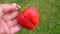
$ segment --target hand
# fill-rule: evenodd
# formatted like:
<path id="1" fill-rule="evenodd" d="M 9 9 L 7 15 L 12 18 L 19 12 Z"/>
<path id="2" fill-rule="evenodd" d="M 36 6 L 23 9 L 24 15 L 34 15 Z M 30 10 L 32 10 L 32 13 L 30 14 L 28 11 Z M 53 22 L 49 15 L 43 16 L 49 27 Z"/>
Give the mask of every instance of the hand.
<path id="1" fill-rule="evenodd" d="M 17 4 L 13 3 L 14 4 L 0 4 L 0 34 L 14 34 L 21 29 L 21 27 L 17 22 L 16 16 L 17 18 L 19 7 L 18 9 Z"/>

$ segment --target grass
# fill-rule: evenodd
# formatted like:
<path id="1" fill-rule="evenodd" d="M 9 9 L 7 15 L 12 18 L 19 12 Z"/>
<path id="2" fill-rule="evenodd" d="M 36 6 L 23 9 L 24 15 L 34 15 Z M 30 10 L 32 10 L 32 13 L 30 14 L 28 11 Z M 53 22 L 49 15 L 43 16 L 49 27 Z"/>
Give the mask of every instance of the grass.
<path id="1" fill-rule="evenodd" d="M 40 23 L 38 27 L 34 30 L 31 31 L 30 29 L 30 31 L 23 28 L 24 29 L 22 29 L 18 32 L 15 34 L 60 34 L 60 0 L 5 0 L 7 1 L 3 0 L 0 0 L 0 3 L 16 3 L 20 5 L 21 5 L 22 9 L 26 8 L 27 7 L 32 6 L 38 9 L 40 16 Z"/>

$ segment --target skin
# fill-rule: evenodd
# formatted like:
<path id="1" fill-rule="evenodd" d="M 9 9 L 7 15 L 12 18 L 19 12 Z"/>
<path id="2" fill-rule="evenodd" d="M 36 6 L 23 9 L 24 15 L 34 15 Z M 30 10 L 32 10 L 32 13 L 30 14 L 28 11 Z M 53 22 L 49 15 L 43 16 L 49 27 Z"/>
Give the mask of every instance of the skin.
<path id="1" fill-rule="evenodd" d="M 21 29 L 21 27 L 17 22 L 17 18 L 16 18 L 18 14 L 18 9 L 20 8 L 18 8 L 16 3 L 12 3 L 14 4 L 0 4 L 0 34 L 14 34 Z"/>

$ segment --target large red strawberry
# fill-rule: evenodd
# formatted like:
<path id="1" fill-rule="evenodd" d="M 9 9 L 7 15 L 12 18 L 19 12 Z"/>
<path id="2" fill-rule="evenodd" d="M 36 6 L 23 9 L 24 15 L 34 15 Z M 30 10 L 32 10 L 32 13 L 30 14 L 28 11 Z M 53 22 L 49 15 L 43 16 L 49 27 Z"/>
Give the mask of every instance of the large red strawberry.
<path id="1" fill-rule="evenodd" d="M 27 28 L 29 30 L 34 29 L 39 23 L 39 15 L 37 9 L 36 9 L 33 7 L 30 7 L 26 8 L 23 12 L 18 15 L 18 23 L 23 27 Z"/>

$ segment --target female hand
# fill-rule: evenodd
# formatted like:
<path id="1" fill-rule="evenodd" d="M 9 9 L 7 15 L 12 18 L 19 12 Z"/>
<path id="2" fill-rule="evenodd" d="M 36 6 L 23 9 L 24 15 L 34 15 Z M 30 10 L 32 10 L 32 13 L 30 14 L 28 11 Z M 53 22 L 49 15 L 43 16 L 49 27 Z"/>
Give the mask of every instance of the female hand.
<path id="1" fill-rule="evenodd" d="M 21 27 L 17 22 L 16 16 L 17 18 L 19 8 L 18 8 L 16 3 L 12 3 L 14 4 L 0 4 L 0 34 L 14 34 L 21 29 Z"/>

